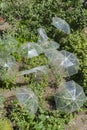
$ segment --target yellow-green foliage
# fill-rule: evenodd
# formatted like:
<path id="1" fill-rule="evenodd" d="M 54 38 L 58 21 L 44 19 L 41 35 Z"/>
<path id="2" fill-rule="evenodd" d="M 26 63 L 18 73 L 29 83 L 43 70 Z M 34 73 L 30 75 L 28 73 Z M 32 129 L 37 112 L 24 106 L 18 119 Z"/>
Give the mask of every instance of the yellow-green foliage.
<path id="1" fill-rule="evenodd" d="M 13 130 L 11 124 L 7 119 L 2 119 L 4 120 L 0 119 L 0 130 Z"/>

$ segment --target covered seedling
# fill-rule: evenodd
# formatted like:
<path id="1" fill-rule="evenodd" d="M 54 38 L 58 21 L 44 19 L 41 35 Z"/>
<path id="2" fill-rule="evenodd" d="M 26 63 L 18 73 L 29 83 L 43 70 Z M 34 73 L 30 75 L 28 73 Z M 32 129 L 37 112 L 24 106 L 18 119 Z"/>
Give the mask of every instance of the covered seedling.
<path id="1" fill-rule="evenodd" d="M 43 42 L 48 40 L 49 39 L 44 29 L 43 28 L 39 28 L 37 29 L 39 36 L 39 40 L 37 41 L 43 44 Z"/>
<path id="2" fill-rule="evenodd" d="M 54 26 L 61 31 L 67 34 L 70 34 L 70 28 L 68 23 L 64 20 L 58 17 L 53 17 L 52 24 Z"/>
<path id="3" fill-rule="evenodd" d="M 64 50 L 60 51 L 55 50 L 51 51 L 47 51 L 45 54 L 49 60 L 51 64 L 58 68 L 60 68 L 60 70 L 63 70 L 66 75 L 66 76 L 70 76 L 75 74 L 78 73 L 79 64 L 77 59 L 75 55 L 67 51 Z"/>
<path id="4" fill-rule="evenodd" d="M 21 46 L 19 50 L 19 54 L 23 57 L 27 58 L 31 58 L 37 56 L 42 53 L 42 48 L 38 45 L 34 43 L 28 42 L 30 43 L 26 43 Z"/>
<path id="5" fill-rule="evenodd" d="M 67 113 L 73 112 L 79 109 L 83 106 L 83 104 L 87 99 L 85 95 L 82 87 L 73 81 L 67 81 L 69 82 L 65 82 L 61 84 L 59 88 L 57 93 L 55 95 L 55 99 L 56 107 L 57 109 Z"/>
<path id="6" fill-rule="evenodd" d="M 60 66 L 64 68 L 65 71 L 67 76 L 71 76 L 78 73 L 79 65 L 79 63 L 77 57 L 73 54 L 67 51 L 63 50 L 61 52 L 60 50 L 61 56 L 61 61 Z"/>
<path id="7" fill-rule="evenodd" d="M 16 96 L 21 106 L 25 107 L 25 109 L 29 111 L 30 114 L 33 114 L 37 112 L 38 104 L 37 98 L 32 90 L 29 88 L 21 87 L 23 88 L 18 88 L 16 91 Z"/>
<path id="8" fill-rule="evenodd" d="M 56 60 L 59 56 L 59 51 L 55 50 L 50 50 L 52 51 L 49 50 L 45 52 L 45 56 L 48 58 L 49 62 L 50 63 L 56 64 L 55 63 Z"/>
<path id="9" fill-rule="evenodd" d="M 40 28 L 38 29 L 39 39 L 37 44 L 40 45 L 41 49 L 42 47 L 43 52 L 48 51 L 46 50 L 51 50 L 58 49 L 60 45 L 56 42 L 52 40 L 49 39 L 44 29 L 42 28 Z"/>

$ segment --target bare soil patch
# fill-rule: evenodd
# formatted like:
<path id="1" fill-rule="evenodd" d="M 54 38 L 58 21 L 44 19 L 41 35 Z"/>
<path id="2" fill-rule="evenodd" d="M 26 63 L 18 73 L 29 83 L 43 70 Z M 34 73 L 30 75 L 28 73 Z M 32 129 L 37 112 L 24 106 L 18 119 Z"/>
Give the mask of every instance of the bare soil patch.
<path id="1" fill-rule="evenodd" d="M 54 98 L 54 96 L 56 92 L 58 89 L 57 87 L 46 87 L 45 89 L 42 97 L 44 102 L 44 105 L 43 105 L 46 110 L 48 110 L 55 111 L 56 109 Z"/>
<path id="2" fill-rule="evenodd" d="M 65 130 L 87 130 L 87 112 L 81 112 L 70 122 L 69 126 L 66 126 Z"/>

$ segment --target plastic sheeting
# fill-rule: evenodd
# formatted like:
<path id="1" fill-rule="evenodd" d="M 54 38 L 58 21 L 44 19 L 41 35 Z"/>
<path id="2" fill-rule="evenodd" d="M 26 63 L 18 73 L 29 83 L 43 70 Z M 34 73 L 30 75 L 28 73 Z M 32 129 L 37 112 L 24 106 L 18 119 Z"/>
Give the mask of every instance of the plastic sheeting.
<path id="1" fill-rule="evenodd" d="M 60 66 L 64 67 L 67 75 L 70 76 L 71 76 L 78 73 L 79 65 L 79 63 L 77 57 L 73 54 L 67 51 L 63 50 L 61 51 L 60 51 L 63 56 L 62 62 L 61 62 Z"/>
<path id="2" fill-rule="evenodd" d="M 58 91 L 55 95 L 55 99 L 56 107 L 57 109 L 67 113 L 70 113 L 75 111 L 79 109 L 81 108 L 79 107 L 82 107 L 84 103 L 87 99 L 87 97 L 86 97 L 82 88 L 82 87 L 73 81 L 67 81 L 69 82 L 62 83 L 60 86 Z"/>
<path id="3" fill-rule="evenodd" d="M 26 70 L 19 72 L 18 76 L 21 76 L 26 74 L 27 76 L 27 74 L 36 73 L 40 72 L 47 73 L 47 66 L 39 66 L 32 69 L 28 70 Z"/>
<path id="4" fill-rule="evenodd" d="M 25 85 L 23 89 L 23 86 L 22 88 L 18 88 L 16 91 L 16 96 L 21 106 L 22 106 L 27 110 L 28 110 L 30 114 L 33 114 L 37 112 L 38 106 L 38 102 L 37 98 L 34 93 L 30 88 L 25 88 Z"/>
<path id="5" fill-rule="evenodd" d="M 58 17 L 53 17 L 52 24 L 54 26 L 61 31 L 67 34 L 70 34 L 70 28 L 68 23 L 64 20 Z"/>

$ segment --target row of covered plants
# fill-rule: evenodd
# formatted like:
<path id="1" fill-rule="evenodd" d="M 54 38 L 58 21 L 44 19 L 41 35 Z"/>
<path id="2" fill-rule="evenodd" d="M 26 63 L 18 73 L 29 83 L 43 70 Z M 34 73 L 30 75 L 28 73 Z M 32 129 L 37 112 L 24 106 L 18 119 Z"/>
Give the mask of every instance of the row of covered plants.
<path id="1" fill-rule="evenodd" d="M 85 36 L 87 32 L 82 28 L 86 27 L 87 20 L 86 17 L 86 10 L 80 1 L 74 3 L 70 0 L 68 2 L 60 0 L 61 1 L 55 1 L 51 0 L 45 1 L 39 1 L 33 0 L 31 3 L 29 0 L 25 1 L 18 1 L 18 0 L 14 3 L 12 0 L 8 2 L 3 0 L 0 5 L 1 11 L 0 13 L 2 17 L 4 17 L 11 25 L 7 33 L 8 34 L 4 33 L 0 42 L 1 44 L 1 62 L 0 77 L 2 87 L 7 88 L 18 87 L 16 91 L 16 97 L 19 101 L 11 101 L 10 104 L 6 106 L 6 99 L 1 98 L 2 109 L 5 107 L 6 111 L 4 113 L 1 109 L 1 125 L 2 123 L 1 129 L 3 129 L 3 122 L 8 125 L 4 127 L 9 129 L 8 130 L 13 128 L 18 130 L 33 129 L 31 130 L 45 129 L 64 130 L 64 124 L 69 121 L 70 115 L 66 115 L 60 112 L 47 111 L 43 109 L 42 105 L 43 99 L 42 95 L 45 87 L 49 85 L 53 86 L 58 88 L 60 83 L 65 79 L 66 75 L 70 76 L 74 73 L 79 73 L 71 77 L 73 79 L 81 85 L 84 89 L 86 94 L 87 76 L 86 68 L 87 64 L 86 57 L 86 52 L 87 40 Z M 70 112 L 75 110 L 82 105 L 86 98 L 81 87 L 73 81 L 69 82 L 63 83 L 60 87 L 59 94 L 58 92 L 56 96 L 54 92 L 57 109 L 58 108 Z M 65 23 L 65 21 L 60 22 L 62 26 L 58 26 L 59 31 L 52 26 L 48 26 L 52 24 L 52 17 L 56 15 L 66 20 L 69 24 Z M 3 116 L 2 117 L 3 113 L 11 120 L 12 124 L 6 119 L 5 120 Z M 38 30 L 39 34 L 39 39 L 38 41 L 37 28 L 42 26 L 46 31 L 46 32 L 41 28 Z M 27 87 L 32 88 L 32 90 L 28 89 L 24 86 L 23 88 L 19 88 L 23 84 L 27 84 Z M 26 41 L 36 42 L 34 43 L 26 43 L 22 45 L 21 44 Z M 32 109 L 34 114 L 36 112 L 35 116 L 30 115 Z M 74 70 L 70 71 L 70 66 L 74 66 Z M 67 98 L 67 94 L 70 91 L 71 93 Z M 76 98 L 80 93 L 80 97 L 77 100 Z M 77 59 L 75 55 L 79 58 L 79 65 Z M 62 67 L 58 66 L 62 61 Z M 71 35 L 70 32 L 69 25 L 70 25 L 71 29 Z M 54 103 L 54 98 L 50 100 Z M 57 59 L 58 55 L 62 58 Z M 61 30 L 67 33 L 67 34 L 61 32 Z M 55 42 L 49 38 L 55 39 Z M 79 71 L 77 70 L 80 63 Z M 70 90 L 69 86 L 74 89 Z M 22 92 L 25 94 L 23 98 Z M 53 75 L 51 80 L 50 81 L 51 75 Z M 34 95 L 34 100 L 31 100 Z M 4 101 L 5 106 L 2 106 Z M 67 27 L 68 25 L 68 34 L 67 31 Z M 59 107 L 57 101 L 59 101 Z M 13 38 L 15 36 L 16 40 Z M 58 47 L 60 43 L 60 48 Z M 38 101 L 36 100 L 38 96 Z M 48 37 L 46 34 L 47 31 Z M 74 61 L 72 57 L 74 57 Z M 81 75 L 80 77 L 77 75 Z M 77 90 L 77 94 L 75 94 Z M 28 99 L 26 102 L 26 98 Z M 55 102 L 53 105 L 55 106 Z M 69 59 L 66 58 L 69 57 Z"/>
<path id="2" fill-rule="evenodd" d="M 52 76 L 54 72 L 54 75 L 55 77 L 60 76 L 61 78 L 66 77 L 72 76 L 74 74 L 78 73 L 78 69 L 79 65 L 78 61 L 74 54 L 64 50 L 60 51 L 56 50 L 59 48 L 59 44 L 58 43 L 53 41 L 54 40 L 50 40 L 46 34 L 45 30 L 41 28 L 38 29 L 39 37 L 38 42 L 36 43 L 26 43 L 22 45 L 18 49 L 17 41 L 13 39 L 12 38 L 10 42 L 10 38 L 8 41 L 8 38 L 1 40 L 1 81 L 5 81 L 5 83 L 9 81 L 7 80 L 10 79 L 10 78 L 14 80 L 14 83 L 12 80 L 9 82 L 15 84 L 17 79 L 19 79 L 21 75 L 22 76 L 24 77 L 27 76 L 27 82 L 29 82 L 28 77 L 28 75 L 34 73 L 34 76 L 37 77 L 39 76 L 42 77 L 41 74 L 43 73 L 49 77 L 49 72 Z M 56 94 L 54 100 L 55 98 L 55 101 L 57 109 L 64 111 L 69 113 L 75 111 L 81 107 L 86 99 L 85 95 L 82 88 L 77 84 L 73 81 L 69 81 L 64 84 L 62 84 L 62 88 L 60 85 L 60 88 Z M 17 90 L 15 92 L 16 97 L 18 100 L 20 105 L 26 108 L 29 112 L 29 114 L 33 114 L 37 112 L 38 108 L 38 102 L 37 98 L 31 90 L 24 87 L 25 88 L 17 88 Z M 31 69 L 29 69 L 29 65 L 28 65 L 30 57 L 31 58 L 36 57 L 41 54 L 43 54 L 44 52 L 44 56 L 47 57 L 46 62 L 44 65 L 35 67 Z M 60 18 L 56 17 L 53 18 L 53 22 L 52 24 L 60 30 L 67 34 L 70 34 L 70 29 L 69 25 L 65 21 Z M 15 60 L 16 56 L 18 56 L 17 59 L 16 58 Z M 31 77 L 30 80 L 31 81 L 32 80 Z M 20 65 L 19 63 L 20 60 Z"/>

